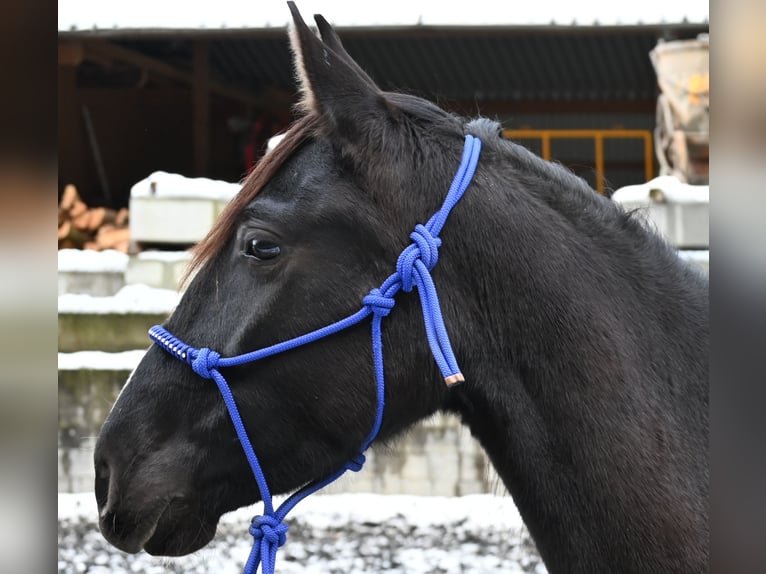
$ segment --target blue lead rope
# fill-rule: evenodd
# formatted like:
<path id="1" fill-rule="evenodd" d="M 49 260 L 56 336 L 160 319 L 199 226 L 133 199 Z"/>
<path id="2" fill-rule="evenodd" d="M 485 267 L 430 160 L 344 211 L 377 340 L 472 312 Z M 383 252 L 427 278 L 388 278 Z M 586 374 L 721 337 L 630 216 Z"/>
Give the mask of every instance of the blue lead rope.
<path id="1" fill-rule="evenodd" d="M 443 319 L 437 293 L 430 272 L 436 266 L 441 240 L 438 236 L 451 210 L 461 198 L 472 180 L 479 159 L 481 140 L 466 134 L 462 161 L 442 206 L 425 225 L 418 224 L 410 235 L 412 242 L 399 256 L 395 272 L 384 281 L 380 288 L 373 289 L 364 297 L 359 311 L 337 322 L 304 335 L 256 351 L 223 359 L 219 353 L 205 347 L 197 349 L 188 345 L 157 324 L 149 330 L 149 337 L 162 349 L 191 366 L 195 373 L 216 383 L 222 396 L 259 488 L 264 505 L 264 515 L 253 517 L 249 531 L 255 540 L 243 574 L 255 574 L 260 563 L 263 574 L 274 574 L 277 549 L 285 544 L 288 526 L 283 522 L 289 512 L 303 499 L 336 480 L 347 471 L 360 471 L 365 461 L 364 453 L 379 433 L 384 409 L 384 370 L 381 326 L 383 317 L 388 316 L 395 304 L 394 296 L 401 290 L 408 292 L 417 287 L 422 307 L 427 337 L 434 358 L 447 384 L 452 385 L 464 380 L 455 359 Z M 310 343 L 343 330 L 362 321 L 372 314 L 372 347 L 376 384 L 377 405 L 374 423 L 357 456 L 331 475 L 321 480 L 309 483 L 289 497 L 275 510 L 266 480 L 243 423 L 230 388 L 219 369 L 248 363 Z"/>

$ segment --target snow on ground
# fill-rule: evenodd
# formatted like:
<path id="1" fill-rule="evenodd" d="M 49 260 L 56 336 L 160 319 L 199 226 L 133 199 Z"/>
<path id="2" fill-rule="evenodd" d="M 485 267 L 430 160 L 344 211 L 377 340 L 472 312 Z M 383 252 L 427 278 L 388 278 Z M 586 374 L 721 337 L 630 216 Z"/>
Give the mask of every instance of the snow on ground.
<path id="1" fill-rule="evenodd" d="M 175 290 L 156 288 L 141 284 L 131 284 L 125 286 L 113 296 L 94 296 L 87 294 L 77 294 L 67 293 L 58 296 L 58 313 L 84 313 L 121 314 L 136 313 L 169 314 L 174 308 L 180 298 L 180 294 Z"/>
<path id="2" fill-rule="evenodd" d="M 87 249 L 59 249 L 58 254 L 58 272 L 77 272 L 90 273 L 105 272 L 117 273 L 126 272 L 131 256 L 122 252 L 110 249 L 98 251 Z M 192 253 L 188 250 L 147 250 L 136 253 L 136 259 L 141 260 L 162 261 L 167 262 L 186 261 L 191 259 Z"/>
<path id="3" fill-rule="evenodd" d="M 58 370 L 81 370 L 85 369 L 92 370 L 134 370 L 147 351 L 144 349 L 118 352 L 88 351 L 79 351 L 67 353 L 58 352 Z"/>
<path id="4" fill-rule="evenodd" d="M 98 251 L 86 249 L 60 249 L 58 252 L 58 272 L 124 272 L 128 265 L 129 257 L 127 254 L 114 250 L 106 250 Z"/>
<path id="5" fill-rule="evenodd" d="M 402 495 L 343 494 L 322 494 L 307 498 L 288 517 L 288 542 L 277 555 L 277 574 L 488 574 L 547 573 L 510 497 L 485 494 L 460 497 L 423 497 Z M 247 531 L 251 517 L 261 511 L 260 505 L 229 513 L 222 518 L 215 538 L 207 547 L 189 556 L 177 558 L 153 557 L 145 553 L 130 556 L 111 547 L 98 532 L 95 500 L 92 493 L 58 494 L 59 551 L 58 574 L 88 572 L 94 574 L 117 573 L 240 573 L 249 553 L 252 540 Z"/>
<path id="6" fill-rule="evenodd" d="M 140 260 L 161 261 L 166 262 L 189 261 L 192 257 L 192 253 L 188 250 L 147 250 L 136 253 L 136 258 Z"/>

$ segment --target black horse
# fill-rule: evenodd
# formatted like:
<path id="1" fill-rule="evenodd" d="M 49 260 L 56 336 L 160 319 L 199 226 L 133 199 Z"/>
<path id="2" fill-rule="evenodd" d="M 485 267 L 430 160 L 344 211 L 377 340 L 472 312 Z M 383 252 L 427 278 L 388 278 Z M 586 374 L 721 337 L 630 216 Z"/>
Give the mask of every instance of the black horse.
<path id="1" fill-rule="evenodd" d="M 474 181 L 444 227 L 439 264 L 433 270 L 444 318 L 466 382 L 448 387 L 433 362 L 416 293 L 401 293 L 383 328 L 386 378 L 385 413 L 377 442 L 384 442 L 437 411 L 457 413 L 485 449 L 519 509 L 550 572 L 704 572 L 708 562 L 708 280 L 640 221 L 566 170 L 501 137 L 500 125 L 484 118 L 468 122 L 414 96 L 382 92 L 344 50 L 335 32 L 321 16 L 315 17 L 321 38 L 312 33 L 292 6 L 294 21 L 291 37 L 302 94 L 301 115 L 275 150 L 264 157 L 196 252 L 194 276 L 165 327 L 189 344 L 233 356 L 297 336 L 354 313 L 367 293 L 389 275 L 412 230 L 440 207 L 460 158 L 466 133 L 481 139 L 483 146 Z M 96 491 L 103 536 L 123 551 L 177 556 L 192 552 L 210 542 L 221 514 L 255 502 L 261 497 L 217 388 L 155 345 L 135 370 L 105 422 L 95 451 Z M 371 427 L 375 411 L 374 377 L 367 320 L 329 338 L 225 372 L 272 491 L 283 494 L 336 470 L 357 453 Z"/>

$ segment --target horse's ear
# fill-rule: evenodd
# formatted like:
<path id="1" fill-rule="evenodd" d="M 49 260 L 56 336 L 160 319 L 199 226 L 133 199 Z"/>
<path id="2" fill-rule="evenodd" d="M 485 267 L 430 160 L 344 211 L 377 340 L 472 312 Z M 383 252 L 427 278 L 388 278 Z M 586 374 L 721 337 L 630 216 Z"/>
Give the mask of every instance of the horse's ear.
<path id="1" fill-rule="evenodd" d="M 321 39 L 304 22 L 293 1 L 288 2 L 294 24 L 290 31 L 291 45 L 294 56 L 297 76 L 302 94 L 302 100 L 299 105 L 306 112 L 317 113 L 328 120 L 331 128 L 341 129 L 347 137 L 353 135 L 347 131 L 355 125 L 363 124 L 367 119 L 380 118 L 379 114 L 387 112 L 388 106 L 382 93 L 372 80 L 353 60 L 345 50 L 337 34 L 327 21 L 320 15 L 315 16 Z"/>
<path id="2" fill-rule="evenodd" d="M 323 43 L 327 46 L 347 63 L 352 69 L 356 71 L 360 79 L 368 83 L 373 90 L 377 91 L 378 89 L 375 83 L 353 59 L 346 51 L 338 35 L 334 29 L 321 14 L 315 14 L 314 18 L 320 33 Z"/>

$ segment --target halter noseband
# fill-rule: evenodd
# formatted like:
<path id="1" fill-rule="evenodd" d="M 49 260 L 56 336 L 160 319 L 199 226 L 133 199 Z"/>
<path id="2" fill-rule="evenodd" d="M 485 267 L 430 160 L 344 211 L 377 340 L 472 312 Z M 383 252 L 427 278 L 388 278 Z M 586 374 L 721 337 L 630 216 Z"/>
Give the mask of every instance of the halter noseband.
<path id="1" fill-rule="evenodd" d="M 462 382 L 464 378 L 457 365 L 443 320 L 438 297 L 430 272 L 436 264 L 441 240 L 438 236 L 451 210 L 461 198 L 472 180 L 479 159 L 481 140 L 467 134 L 461 163 L 442 206 L 425 225 L 418 224 L 410 235 L 412 242 L 399 256 L 395 272 L 363 298 L 361 309 L 352 315 L 330 325 L 278 344 L 234 357 L 223 358 L 217 352 L 205 347 L 197 349 L 186 344 L 157 324 L 148 331 L 152 341 L 171 355 L 189 364 L 196 374 L 217 383 L 259 488 L 264 505 L 264 514 L 253 518 L 249 531 L 254 538 L 254 545 L 244 569 L 244 574 L 254 574 L 261 563 L 263 574 L 273 574 L 277 549 L 286 542 L 287 525 L 282 522 L 298 502 L 336 480 L 348 470 L 360 471 L 365 461 L 364 453 L 377 436 L 381 425 L 384 408 L 384 376 L 381 328 L 382 318 L 388 315 L 395 305 L 395 296 L 400 290 L 408 292 L 417 287 L 422 307 L 427 338 L 434 358 L 448 387 Z M 359 323 L 372 314 L 372 346 L 376 383 L 377 406 L 373 427 L 360 449 L 359 454 L 330 476 L 307 484 L 288 498 L 275 511 L 267 483 L 242 421 L 231 390 L 219 369 L 251 362 L 315 341 Z"/>

